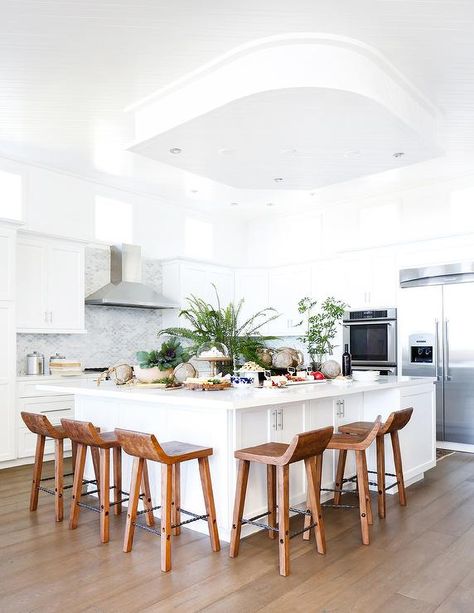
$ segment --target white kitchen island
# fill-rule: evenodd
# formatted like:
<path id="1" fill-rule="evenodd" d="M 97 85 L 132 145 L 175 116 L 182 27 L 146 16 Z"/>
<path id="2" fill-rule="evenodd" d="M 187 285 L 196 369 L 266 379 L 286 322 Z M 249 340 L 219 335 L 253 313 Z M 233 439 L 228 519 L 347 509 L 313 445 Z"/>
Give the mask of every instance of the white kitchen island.
<path id="1" fill-rule="evenodd" d="M 75 398 L 75 419 L 91 421 L 105 431 L 118 427 L 154 433 L 159 441 L 176 440 L 213 447 L 214 453 L 210 461 L 219 530 L 222 541 L 230 539 L 236 472 L 235 450 L 269 441 L 289 442 L 296 433 L 331 425 L 335 428 L 344 423 L 360 420 L 374 420 L 379 413 L 384 420 L 395 409 L 414 407 L 412 419 L 400 435 L 405 480 L 407 485 L 422 478 L 425 471 L 436 465 L 434 387 L 432 378 L 387 377 L 371 384 L 355 382 L 343 387 L 331 382 L 294 386 L 288 389 L 258 389 L 209 392 L 178 390 L 145 390 L 129 386 L 116 386 L 110 382 L 102 383 L 99 388 L 95 382 L 80 380 L 40 385 L 43 390 L 73 394 Z M 193 512 L 204 512 L 197 462 L 183 463 L 181 470 L 182 507 Z M 251 466 L 245 512 L 246 516 L 259 514 L 266 510 L 266 473 L 263 466 Z M 290 467 L 290 504 L 295 505 L 305 502 L 305 489 L 304 464 L 300 462 Z M 333 487 L 336 457 L 334 451 L 326 451 L 324 456 L 322 487 Z M 154 505 L 158 505 L 160 499 L 159 466 L 149 462 L 149 470 Z M 131 458 L 123 456 L 123 485 L 128 492 L 131 469 Z M 393 472 L 391 445 L 386 445 L 386 471 Z M 207 533 L 207 523 L 198 521 L 188 526 L 192 529 Z M 369 469 L 375 469 L 375 448 L 368 451 Z M 353 467 L 349 453 L 346 477 Z M 246 526 L 248 532 L 254 528 Z"/>

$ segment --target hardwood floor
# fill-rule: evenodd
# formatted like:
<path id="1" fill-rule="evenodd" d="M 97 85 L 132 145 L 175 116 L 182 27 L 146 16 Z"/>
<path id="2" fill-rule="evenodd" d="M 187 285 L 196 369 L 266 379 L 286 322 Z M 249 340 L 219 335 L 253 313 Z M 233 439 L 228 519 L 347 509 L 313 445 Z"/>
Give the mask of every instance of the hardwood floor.
<path id="1" fill-rule="evenodd" d="M 101 545 L 97 514 L 82 510 L 78 530 L 68 531 L 69 496 L 66 492 L 65 520 L 61 525 L 54 522 L 54 498 L 41 493 L 37 513 L 28 511 L 31 466 L 0 471 L 0 609 L 1 613 L 39 611 L 86 611 L 90 612 L 171 611 L 263 612 L 296 611 L 339 612 L 358 611 L 408 612 L 412 611 L 473 612 L 474 606 L 474 455 L 457 453 L 444 459 L 420 482 L 408 488 L 408 507 L 400 509 L 395 496 L 387 496 L 387 519 L 379 520 L 375 514 L 370 547 L 361 546 L 358 512 L 325 509 L 327 555 L 319 556 L 315 551 L 314 540 L 307 542 L 298 537 L 291 541 L 291 576 L 284 578 L 278 575 L 278 543 L 261 532 L 241 542 L 239 558 L 230 560 L 226 544 L 220 553 L 211 553 L 208 538 L 185 529 L 173 541 L 173 572 L 160 573 L 160 538 L 139 530 L 136 535 L 134 549 L 130 554 L 123 554 L 121 549 L 126 513 L 110 518 L 110 543 Z M 292 521 L 293 530 L 301 525 L 300 517 Z M 53 467 L 46 465 L 49 475 Z"/>

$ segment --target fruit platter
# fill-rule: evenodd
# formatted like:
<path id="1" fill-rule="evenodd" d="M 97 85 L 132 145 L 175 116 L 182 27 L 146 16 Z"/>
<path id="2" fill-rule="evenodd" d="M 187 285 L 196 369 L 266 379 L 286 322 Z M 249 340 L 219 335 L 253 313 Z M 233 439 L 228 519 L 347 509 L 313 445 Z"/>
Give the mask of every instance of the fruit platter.
<path id="1" fill-rule="evenodd" d="M 205 378 L 195 377 L 188 377 L 184 383 L 184 387 L 189 390 L 210 391 L 220 391 L 231 388 L 232 384 L 230 380 L 226 378 L 216 377 Z"/>

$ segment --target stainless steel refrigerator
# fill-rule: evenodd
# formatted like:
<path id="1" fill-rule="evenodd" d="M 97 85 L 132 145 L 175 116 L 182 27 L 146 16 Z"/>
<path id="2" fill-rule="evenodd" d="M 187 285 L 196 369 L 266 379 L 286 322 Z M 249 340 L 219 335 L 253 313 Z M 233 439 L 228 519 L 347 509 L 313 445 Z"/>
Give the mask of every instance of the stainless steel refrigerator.
<path id="1" fill-rule="evenodd" d="M 474 262 L 400 270 L 400 287 L 399 329 L 402 349 L 402 374 L 413 376 L 431 376 L 436 378 L 437 439 L 443 441 L 474 445 Z"/>

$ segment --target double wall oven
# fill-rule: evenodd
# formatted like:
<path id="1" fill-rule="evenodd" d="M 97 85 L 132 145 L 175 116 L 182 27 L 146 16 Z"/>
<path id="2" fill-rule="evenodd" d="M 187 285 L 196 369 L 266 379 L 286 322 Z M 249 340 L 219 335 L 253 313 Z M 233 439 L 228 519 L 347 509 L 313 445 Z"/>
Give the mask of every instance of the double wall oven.
<path id="1" fill-rule="evenodd" d="M 343 318 L 343 343 L 348 345 L 352 358 L 353 369 L 362 370 L 380 370 L 381 374 L 397 374 L 397 308 L 388 308 L 386 309 L 360 310 L 347 311 Z"/>

